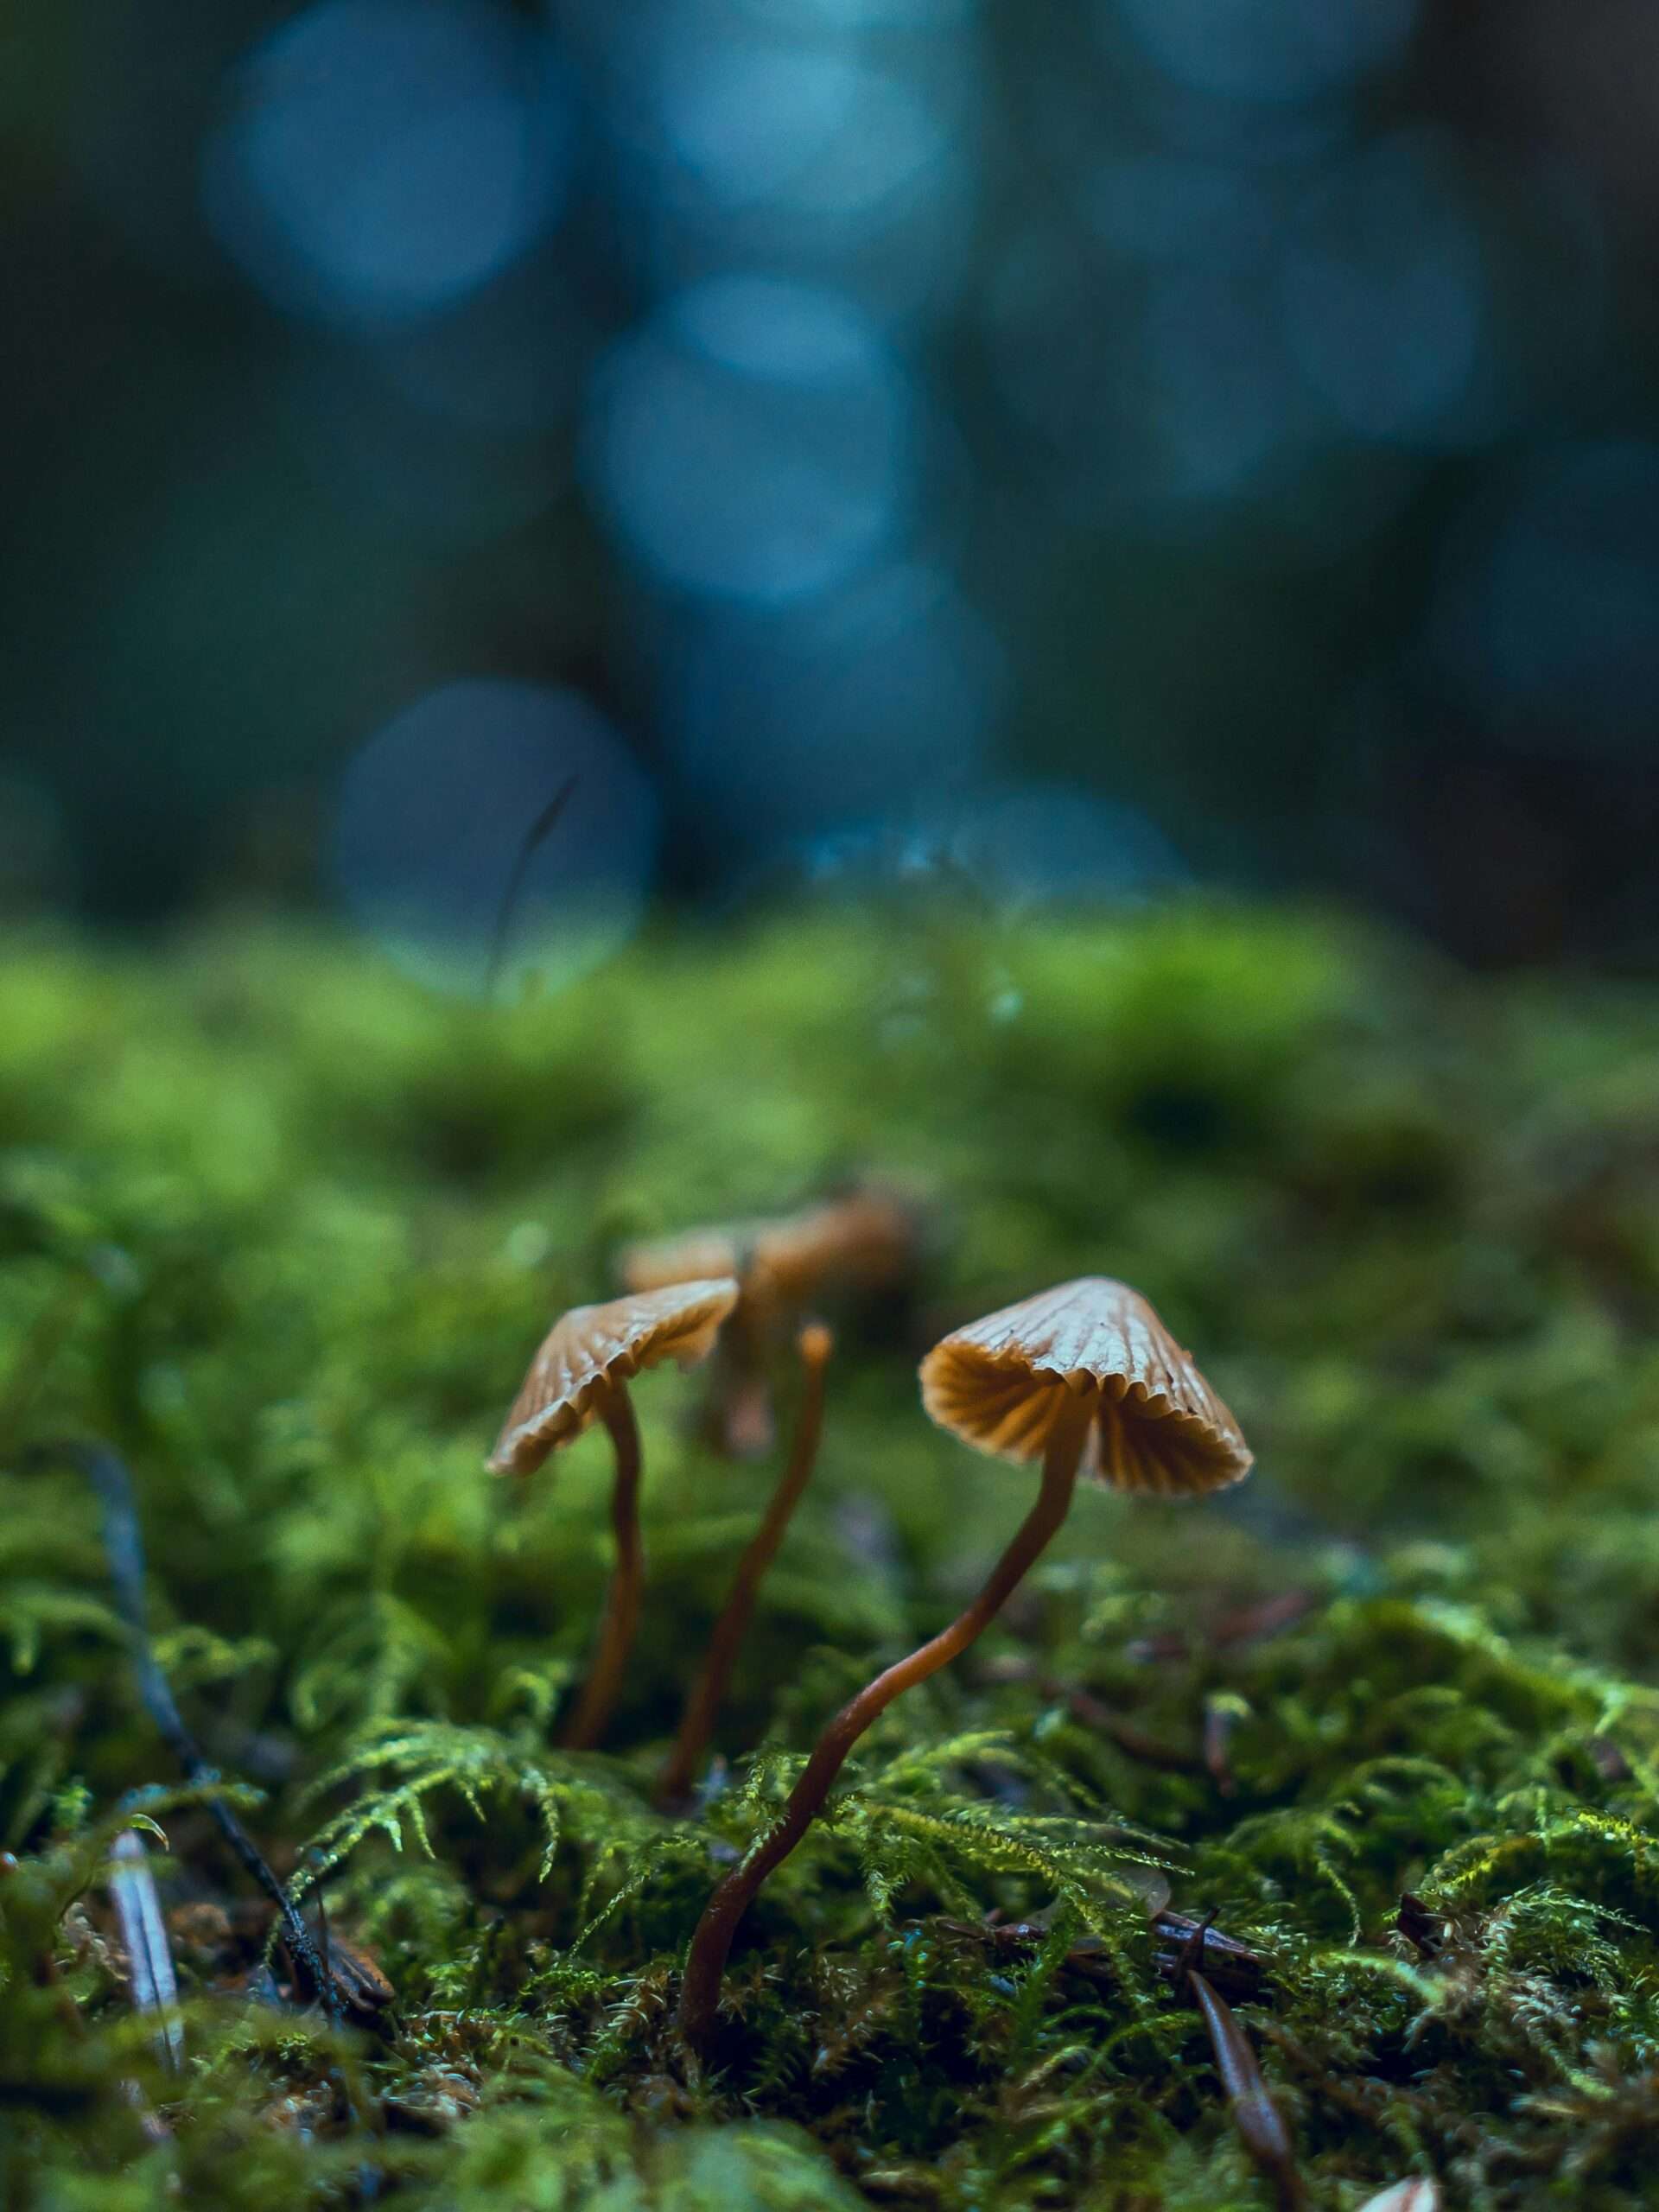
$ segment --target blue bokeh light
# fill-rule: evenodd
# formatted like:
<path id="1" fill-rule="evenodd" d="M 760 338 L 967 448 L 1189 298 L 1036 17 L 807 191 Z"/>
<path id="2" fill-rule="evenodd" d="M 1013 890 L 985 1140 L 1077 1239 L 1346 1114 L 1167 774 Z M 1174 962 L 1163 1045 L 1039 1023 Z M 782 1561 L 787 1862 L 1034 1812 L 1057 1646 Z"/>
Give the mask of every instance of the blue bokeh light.
<path id="1" fill-rule="evenodd" d="M 1346 90 L 1351 84 L 1399 60 L 1410 35 L 1416 12 L 1415 0 L 1109 0 L 1111 10 L 1130 26 L 1154 61 L 1182 84 L 1204 92 L 1236 100 L 1271 104 L 1308 100 Z"/>
<path id="2" fill-rule="evenodd" d="M 702 619 L 668 667 L 664 706 L 678 769 L 717 849 L 732 855 L 763 849 L 826 822 L 871 816 L 963 783 L 982 770 L 1006 674 L 1001 652 L 982 620 L 937 571 L 908 564 L 876 571 L 844 591 L 774 614 L 735 608 Z"/>
<path id="3" fill-rule="evenodd" d="M 835 48 L 732 35 L 714 35 L 699 22 L 678 19 L 655 60 L 653 103 L 659 137 L 658 188 L 667 196 L 729 215 L 764 206 L 804 217 L 868 219 L 941 164 L 947 149 L 943 125 L 916 84 Z"/>
<path id="4" fill-rule="evenodd" d="M 787 36 L 734 17 L 711 22 L 703 11 L 670 9 L 648 35 L 625 32 L 626 92 L 608 105 L 609 149 L 637 226 L 646 283 L 663 295 L 736 270 L 757 270 L 853 298 L 886 321 L 912 320 L 943 310 L 970 266 L 982 96 L 976 41 L 968 37 L 906 42 L 903 54 L 870 58 L 861 38 Z"/>
<path id="5" fill-rule="evenodd" d="M 282 308 L 331 321 L 371 325 L 425 315 L 464 296 L 508 266 L 545 228 L 562 200 L 574 156 L 572 112 L 541 39 L 509 10 L 476 0 L 323 0 L 271 34 L 242 64 L 204 160 L 204 197 L 210 226 L 247 275 Z"/>
<path id="6" fill-rule="evenodd" d="M 1185 882 L 1188 872 L 1163 834 L 1144 813 L 1078 785 L 1031 780 L 995 784 L 970 797 L 945 820 L 945 849 L 952 862 L 999 904 L 1014 909 L 1046 905 L 1084 905 L 1141 899 Z"/>
<path id="7" fill-rule="evenodd" d="M 860 32 L 873 29 L 895 29 L 920 33 L 955 30 L 977 12 L 981 0 L 739 0 L 746 13 L 771 21 L 791 31 Z"/>
<path id="8" fill-rule="evenodd" d="M 728 36 L 711 38 L 702 23 L 679 20 L 658 59 L 654 92 L 671 191 L 677 182 L 726 208 L 743 208 L 791 192 L 817 155 L 842 134 L 855 115 L 864 67 L 842 54 Z"/>
<path id="9" fill-rule="evenodd" d="M 665 582 L 693 593 L 779 604 L 843 582 L 870 562 L 897 531 L 908 505 L 914 459 L 911 397 L 904 371 L 870 321 L 844 299 L 771 278 L 731 275 L 691 288 L 613 351 L 596 385 L 587 442 L 588 471 L 616 528 L 632 552 Z"/>
<path id="10" fill-rule="evenodd" d="M 1236 260 L 1242 255 L 1261 261 L 1270 238 L 1276 212 L 1262 181 L 1224 162 L 1173 152 L 1116 152 L 1091 164 L 1078 183 L 1077 203 L 1094 235 L 1127 259 L 1151 264 L 1198 260 Z"/>
<path id="11" fill-rule="evenodd" d="M 1153 439 L 1138 455 L 1147 491 L 1175 502 L 1223 500 L 1247 492 L 1286 442 L 1298 432 L 1302 421 L 1284 359 L 1261 315 L 1259 295 L 1248 270 L 1206 264 L 1159 278 L 1152 286 L 1143 327 L 1142 393 Z"/>
<path id="12" fill-rule="evenodd" d="M 401 969 L 425 984 L 465 995 L 515 997 L 529 982 L 549 989 L 569 982 L 621 947 L 640 923 L 657 848 L 657 803 L 649 780 L 626 747 L 588 702 L 571 692 L 507 679 L 466 679 L 445 684 L 398 714 L 354 754 L 341 784 L 333 842 L 334 876 L 344 905 Z M 531 852 L 511 897 L 527 836 L 567 782 L 571 792 L 552 827 Z"/>
<path id="13" fill-rule="evenodd" d="M 824 830 L 798 842 L 793 852 L 802 885 L 825 897 L 862 896 L 873 891 L 944 890 L 1005 912 L 1136 903 L 1179 889 L 1190 874 L 1161 830 L 1143 812 L 1077 785 L 1010 779 L 973 786 L 934 805 Z"/>
<path id="14" fill-rule="evenodd" d="M 1478 432 L 1483 419 L 1477 382 L 1490 310 L 1480 226 L 1446 145 L 1432 134 L 1414 130 L 1363 149 L 1312 194 L 1287 240 L 1281 266 L 1281 290 L 1287 342 L 1309 384 L 1344 428 L 1366 437 L 1430 445 Z"/>
<path id="15" fill-rule="evenodd" d="M 1532 460 L 1504 493 L 1481 502 L 1453 534 L 1428 623 L 1426 653 L 1433 674 L 1467 710 L 1519 749 L 1613 752 L 1651 747 L 1659 696 L 1659 447 L 1630 442 L 1569 447 Z"/>
<path id="16" fill-rule="evenodd" d="M 1035 433 L 1047 450 L 1049 495 L 1070 518 L 1182 532 L 1219 504 L 1247 500 L 1267 485 L 1272 467 L 1301 435 L 1307 409 L 1276 330 L 1261 310 L 1263 265 L 1248 254 L 1185 253 L 1079 279 L 1076 247 L 1039 233 L 1013 241 L 988 295 L 988 340 L 1000 388 L 1027 435 Z"/>

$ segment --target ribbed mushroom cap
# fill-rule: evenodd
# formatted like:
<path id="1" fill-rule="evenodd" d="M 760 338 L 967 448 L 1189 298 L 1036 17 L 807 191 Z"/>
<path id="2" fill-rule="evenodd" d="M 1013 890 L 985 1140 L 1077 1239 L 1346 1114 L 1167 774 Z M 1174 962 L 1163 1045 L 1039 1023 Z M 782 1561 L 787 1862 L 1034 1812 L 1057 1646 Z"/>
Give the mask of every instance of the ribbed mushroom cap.
<path id="1" fill-rule="evenodd" d="M 529 1473 L 553 1450 L 574 1439 L 594 1418 L 607 1389 L 643 1370 L 671 1358 L 688 1369 L 706 1357 L 740 1295 L 737 1281 L 728 1276 L 680 1283 L 567 1312 L 555 1325 L 539 1348 L 488 1462 L 494 1471 Z"/>
<path id="2" fill-rule="evenodd" d="M 1144 1298 L 1123 1282 L 1088 1276 L 1060 1285 L 954 1332 L 927 1354 L 919 1369 L 924 1407 L 932 1421 L 979 1450 L 1022 1462 L 1039 1459 L 1068 1393 L 1095 1402 L 1082 1471 L 1096 1479 L 1128 1491 L 1192 1497 L 1227 1486 L 1246 1476 L 1254 1460 L 1234 1416 Z"/>
<path id="3" fill-rule="evenodd" d="M 917 1224 L 903 1201 L 874 1187 L 864 1186 L 790 1215 L 691 1230 L 677 1236 L 630 1245 L 620 1255 L 620 1273 L 630 1288 L 645 1290 L 699 1276 L 731 1274 L 741 1279 L 747 1294 L 792 1305 L 806 1304 L 822 1289 L 836 1285 L 876 1289 L 902 1276 L 915 1252 Z"/>

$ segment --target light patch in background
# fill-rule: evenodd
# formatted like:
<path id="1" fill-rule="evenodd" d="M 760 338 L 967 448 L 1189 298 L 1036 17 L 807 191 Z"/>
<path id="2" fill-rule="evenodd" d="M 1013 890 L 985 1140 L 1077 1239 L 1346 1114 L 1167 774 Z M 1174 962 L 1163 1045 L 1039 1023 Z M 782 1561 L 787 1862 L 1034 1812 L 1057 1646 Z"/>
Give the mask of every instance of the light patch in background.
<path id="1" fill-rule="evenodd" d="M 1207 264 L 1154 279 L 1143 324 L 1142 371 L 1149 439 L 1135 454 L 1145 474 L 1144 492 L 1175 503 L 1226 500 L 1244 493 L 1300 428 L 1300 416 L 1281 352 L 1263 326 L 1258 293 L 1247 271 Z"/>
<path id="2" fill-rule="evenodd" d="M 747 13 L 793 30 L 845 32 L 885 28 L 921 32 L 948 31 L 970 20 L 978 11 L 980 0 L 738 0 L 738 5 Z"/>
<path id="3" fill-rule="evenodd" d="M 1453 531 L 1427 626 L 1426 652 L 1431 673 L 1468 711 L 1518 749 L 1616 753 L 1650 749 L 1659 710 L 1659 446 L 1609 442 L 1537 456 L 1503 492 L 1482 503 Z"/>
<path id="4" fill-rule="evenodd" d="M 663 0 L 596 21 L 592 32 L 602 143 L 628 211 L 623 232 L 646 287 L 660 296 L 734 269 L 759 270 L 854 297 L 886 321 L 910 321 L 940 311 L 957 292 L 971 263 L 986 92 L 978 25 L 950 16 L 896 38 L 889 24 L 772 16 L 738 0 Z"/>
<path id="5" fill-rule="evenodd" d="M 917 84 L 832 47 L 711 33 L 707 24 L 681 17 L 658 56 L 653 73 L 662 188 L 670 197 L 692 197 L 714 212 L 735 214 L 760 206 L 801 215 L 866 221 L 941 165 L 947 148 L 943 126 Z"/>
<path id="6" fill-rule="evenodd" d="M 206 148 L 205 208 L 214 233 L 253 282 L 281 307 L 330 321 L 371 325 L 432 314 L 505 270 L 545 229 L 562 200 L 573 156 L 571 113 L 540 37 L 506 9 L 461 0 L 324 0 L 271 33 L 239 67 L 226 112 Z"/>
<path id="7" fill-rule="evenodd" d="M 1012 912 L 1137 902 L 1173 890 L 1189 880 L 1188 871 L 1160 829 L 1141 810 L 1109 801 L 1081 785 L 1010 780 L 978 786 L 943 804 L 904 816 L 827 831 L 798 845 L 794 856 L 801 885 L 822 894 L 861 896 L 885 889 L 913 889 L 968 896 L 990 907 Z"/>
<path id="8" fill-rule="evenodd" d="M 1275 220 L 1274 206 L 1261 181 L 1222 162 L 1166 152 L 1112 154 L 1093 164 L 1078 181 L 1077 203 L 1093 233 L 1113 251 L 1133 261 L 1154 264 L 1211 259 L 1235 260 L 1243 254 L 1261 260 Z"/>
<path id="9" fill-rule="evenodd" d="M 947 850 L 951 861 L 1001 905 L 1015 908 L 1047 905 L 1081 905 L 1141 899 L 1184 880 L 1187 873 L 1160 830 L 1141 811 L 1106 799 L 1081 785 L 1027 781 L 995 785 L 974 796 L 946 818 Z"/>
<path id="10" fill-rule="evenodd" d="M 513 1001 L 530 989 L 557 989 L 621 948 L 639 925 L 651 881 L 657 842 L 657 804 L 650 782 L 626 747 L 588 702 L 571 692 L 504 678 L 451 682 L 403 711 L 361 747 L 345 772 L 332 840 L 334 879 L 347 910 L 406 974 L 444 991 Z M 504 926 L 503 917 L 527 835 L 570 779 L 569 800 L 525 863 Z"/>
<path id="11" fill-rule="evenodd" d="M 902 368 L 870 321 L 844 298 L 768 278 L 733 275 L 712 279 L 682 294 L 612 353 L 595 384 L 586 442 L 588 471 L 615 529 L 632 554 L 663 581 L 689 592 L 778 605 L 842 584 L 872 561 L 897 531 L 909 505 L 913 464 L 911 396 Z"/>
<path id="12" fill-rule="evenodd" d="M 1340 92 L 1400 60 L 1414 23 L 1416 0 L 1109 0 L 1109 10 L 1132 29 L 1150 57 L 1172 77 L 1194 90 L 1230 99 L 1268 104 L 1310 100 Z"/>
<path id="13" fill-rule="evenodd" d="M 1287 344 L 1308 383 L 1344 429 L 1361 436 L 1434 446 L 1478 435 L 1487 416 L 1478 385 L 1490 311 L 1480 222 L 1459 176 L 1452 149 L 1428 131 L 1401 134 L 1359 151 L 1313 193 L 1288 233 L 1281 269 L 1281 296 Z"/>
<path id="14" fill-rule="evenodd" d="M 693 190 L 721 208 L 740 209 L 791 194 L 817 158 L 855 122 L 864 81 L 874 73 L 842 52 L 712 33 L 705 22 L 681 16 L 655 59 L 653 100 L 668 189 Z"/>
<path id="15" fill-rule="evenodd" d="M 826 823 L 861 817 L 956 787 L 981 771 L 1007 678 L 1002 653 L 985 623 L 937 570 L 904 564 L 864 577 L 847 590 L 773 616 L 735 609 L 702 619 L 668 667 L 665 708 L 677 768 L 715 852 L 745 855 Z"/>
<path id="16" fill-rule="evenodd" d="M 988 354 L 1001 393 L 1023 429 L 1046 446 L 1042 486 L 1067 518 L 1180 534 L 1217 505 L 1248 500 L 1270 484 L 1269 471 L 1303 435 L 1307 407 L 1278 334 L 1260 309 L 1264 267 L 1259 257 L 1189 251 L 1133 269 L 1117 259 L 1090 261 L 1073 240 L 1034 229 L 1012 239 L 984 296 Z"/>
<path id="17" fill-rule="evenodd" d="M 935 41 L 931 55 L 905 54 L 902 67 L 878 67 L 859 56 L 857 46 L 738 35 L 683 14 L 672 18 L 620 122 L 617 139 L 652 287 L 664 294 L 735 268 L 760 270 L 854 298 L 887 321 L 909 321 L 940 311 L 957 292 L 970 263 L 982 102 L 975 41 Z"/>

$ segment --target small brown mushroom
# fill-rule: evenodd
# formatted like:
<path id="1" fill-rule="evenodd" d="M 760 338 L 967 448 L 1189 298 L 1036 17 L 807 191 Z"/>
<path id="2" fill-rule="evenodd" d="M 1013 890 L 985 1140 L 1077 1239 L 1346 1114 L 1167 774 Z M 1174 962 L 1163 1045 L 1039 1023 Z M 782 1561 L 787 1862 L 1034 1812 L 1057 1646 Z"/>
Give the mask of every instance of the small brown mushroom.
<path id="1" fill-rule="evenodd" d="M 1128 1286 L 1106 1278 L 1087 1277 L 1067 1282 L 952 1332 L 930 1354 L 921 1368 L 924 1406 L 931 1419 L 979 1450 L 1023 1463 L 1039 1459 L 1068 1402 L 1081 1398 L 1090 1408 L 1081 1471 L 1128 1492 L 1194 1497 L 1236 1482 L 1248 1473 L 1253 1460 L 1235 1419 L 1146 1299 Z"/>
<path id="2" fill-rule="evenodd" d="M 740 1560 L 724 1605 L 713 1630 L 701 1673 L 687 1700 L 677 1737 L 658 1780 L 658 1802 L 664 1807 L 678 1803 L 687 1794 L 709 1743 L 737 1655 L 748 1625 L 761 1580 L 777 1552 L 812 1472 L 822 1429 L 825 1371 L 834 1347 L 831 1333 L 822 1323 L 810 1323 L 801 1331 L 797 1343 L 804 1380 L 791 1449 L 759 1529 Z"/>
<path id="3" fill-rule="evenodd" d="M 789 1215 L 692 1230 L 665 1239 L 639 1243 L 624 1249 L 619 1264 L 621 1279 L 631 1289 L 649 1290 L 696 1277 L 733 1275 L 742 1284 L 740 1305 L 721 1341 L 709 1426 L 714 1442 L 733 1457 L 758 1457 L 772 1447 L 774 1428 L 767 1365 L 773 1344 L 785 1327 L 832 1291 L 874 1292 L 902 1281 L 915 1262 L 918 1224 L 912 1206 L 874 1185 L 859 1185 L 836 1197 Z"/>
<path id="4" fill-rule="evenodd" d="M 612 1514 L 617 1554 L 591 1670 L 562 1739 L 568 1748 L 586 1750 L 600 1739 L 613 1708 L 639 1620 L 644 1566 L 638 1510 L 641 1445 L 626 1382 L 631 1376 L 671 1358 L 689 1368 L 707 1356 L 740 1296 L 737 1281 L 725 1278 L 690 1281 L 602 1304 L 572 1309 L 556 1323 L 538 1351 L 489 1460 L 493 1471 L 527 1475 L 598 1418 L 607 1427 L 616 1458 Z"/>
<path id="5" fill-rule="evenodd" d="M 1143 1297 L 1120 1282 L 1091 1276 L 1065 1284 L 950 1334 L 921 1363 L 923 1406 L 933 1420 L 978 1449 L 1021 1461 L 1042 1459 L 1039 1496 L 979 1594 L 954 1622 L 915 1652 L 876 1676 L 825 1727 L 772 1833 L 715 1887 L 690 1943 L 678 2012 L 679 2030 L 693 2054 L 705 2052 L 715 2029 L 722 1973 L 737 1927 L 764 1881 L 802 1840 L 854 1745 L 894 1699 L 958 1656 L 988 1625 L 1065 1520 L 1080 1471 L 1130 1491 L 1192 1497 L 1243 1478 L 1253 1460 L 1235 1419 Z"/>

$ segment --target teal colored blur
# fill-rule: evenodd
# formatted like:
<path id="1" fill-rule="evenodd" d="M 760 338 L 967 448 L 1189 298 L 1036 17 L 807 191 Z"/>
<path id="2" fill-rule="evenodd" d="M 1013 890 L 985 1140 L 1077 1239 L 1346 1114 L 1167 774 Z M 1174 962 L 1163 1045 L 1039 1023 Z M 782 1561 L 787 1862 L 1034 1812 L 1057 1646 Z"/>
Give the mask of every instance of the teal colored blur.
<path id="1" fill-rule="evenodd" d="M 995 908 L 1136 903 L 1180 889 L 1337 892 L 1486 963 L 1570 955 L 1647 963 L 1659 923 L 1659 417 L 1650 273 L 1659 236 L 1659 84 L 1640 0 L 1453 7 L 1423 0 L 314 0 L 314 5 L 14 0 L 0 91 L 0 910 L 138 924 L 230 903 L 340 916 L 441 988 L 486 991 L 510 938 L 554 984 L 609 957 L 656 900 L 715 911 L 938 876 Z M 581 797 L 544 836 L 536 825 L 573 777 Z"/>

